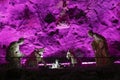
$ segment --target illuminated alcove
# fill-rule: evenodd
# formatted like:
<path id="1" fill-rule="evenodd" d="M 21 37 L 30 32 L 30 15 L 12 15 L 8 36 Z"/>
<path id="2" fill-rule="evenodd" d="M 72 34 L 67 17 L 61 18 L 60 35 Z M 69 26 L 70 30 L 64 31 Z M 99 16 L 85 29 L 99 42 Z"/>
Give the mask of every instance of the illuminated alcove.
<path id="1" fill-rule="evenodd" d="M 66 53 L 68 49 L 73 48 L 74 51 L 77 56 L 82 57 L 94 57 L 94 54 L 91 45 L 92 39 L 87 35 L 88 30 L 92 30 L 104 36 L 107 40 L 109 48 L 109 51 L 112 56 L 117 56 L 118 58 L 120 51 L 120 21 L 119 23 L 120 15 L 120 7 L 119 3 L 120 4 L 119 0 L 69 0 L 68 6 L 69 10 L 68 9 L 67 13 L 69 17 L 69 24 L 61 25 L 60 26 L 56 25 L 56 20 L 58 19 L 61 12 L 61 5 L 60 0 L 4 0 L 0 1 L 0 48 L 1 54 L 0 52 L 0 57 L 5 57 L 6 51 L 5 51 L 10 42 L 18 40 L 21 36 L 25 38 L 25 42 L 20 48 L 23 53 L 27 55 L 29 55 L 34 49 L 35 48 L 39 48 L 43 47 L 45 48 L 44 57 L 57 57 L 55 56 L 65 57 Z M 3 62 L 5 61 L 4 58 L 0 58 L 2 63 Z"/>

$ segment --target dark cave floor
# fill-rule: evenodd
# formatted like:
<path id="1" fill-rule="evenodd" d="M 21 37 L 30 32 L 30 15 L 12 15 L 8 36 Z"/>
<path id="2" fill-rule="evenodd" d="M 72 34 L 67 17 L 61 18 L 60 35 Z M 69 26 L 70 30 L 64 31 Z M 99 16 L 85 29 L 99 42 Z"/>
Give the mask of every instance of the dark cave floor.
<path id="1" fill-rule="evenodd" d="M 2 65 L 1 64 L 0 73 L 0 80 L 120 80 L 120 64 L 113 64 L 112 66 L 100 68 L 96 67 L 95 68 L 95 64 L 88 64 L 90 65 L 85 64 L 87 65 L 83 65 L 80 67 L 73 67 L 75 68 L 69 67 L 57 69 L 51 69 L 47 67 L 42 67 L 42 66 L 38 68 L 29 68 L 29 69 L 27 68 L 23 68 L 19 69 L 11 68 L 11 69 L 6 67 Z"/>

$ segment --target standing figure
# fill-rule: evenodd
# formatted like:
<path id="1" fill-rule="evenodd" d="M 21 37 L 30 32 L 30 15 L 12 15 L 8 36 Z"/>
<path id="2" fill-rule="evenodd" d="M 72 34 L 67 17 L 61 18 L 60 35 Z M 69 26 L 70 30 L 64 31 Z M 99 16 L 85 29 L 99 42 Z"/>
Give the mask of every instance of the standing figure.
<path id="1" fill-rule="evenodd" d="M 95 54 L 96 66 L 101 67 L 106 66 L 112 64 L 112 62 L 110 56 L 108 52 L 108 47 L 106 39 L 101 35 L 93 32 L 91 29 L 89 32 L 88 30 L 88 34 L 94 39 L 92 43 L 92 47 L 94 51 Z"/>
<path id="2" fill-rule="evenodd" d="M 24 38 L 19 38 L 19 40 L 17 41 L 15 41 L 11 43 L 10 44 L 7 49 L 6 52 L 6 61 L 8 61 L 11 67 L 20 68 L 21 66 L 21 58 L 24 56 L 21 52 L 19 48 L 21 44 L 22 45 L 24 41 Z"/>
<path id="3" fill-rule="evenodd" d="M 38 67 L 39 62 L 41 62 L 45 65 L 43 66 L 46 66 L 46 62 L 44 61 L 43 56 L 44 48 L 39 48 L 41 49 L 36 48 L 28 57 L 28 58 L 25 63 L 26 66 L 31 67 Z"/>
<path id="4" fill-rule="evenodd" d="M 74 55 L 73 50 L 72 52 L 71 50 L 67 52 L 66 58 L 71 61 L 70 64 L 72 67 L 78 66 L 81 65 L 81 60 L 75 56 L 75 53 Z"/>

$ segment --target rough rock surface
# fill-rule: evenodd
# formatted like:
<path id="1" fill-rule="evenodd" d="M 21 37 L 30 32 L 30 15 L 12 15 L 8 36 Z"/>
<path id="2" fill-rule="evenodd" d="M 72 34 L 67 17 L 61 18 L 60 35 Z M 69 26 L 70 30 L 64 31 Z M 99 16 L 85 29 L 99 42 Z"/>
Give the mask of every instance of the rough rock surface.
<path id="1" fill-rule="evenodd" d="M 91 29 L 96 32 L 103 35 L 107 40 L 109 45 L 110 53 L 111 55 L 115 56 L 119 56 L 120 50 L 120 1 L 118 0 L 69 0 L 68 8 L 69 7 L 70 8 L 68 12 L 70 19 L 70 25 L 62 25 L 66 27 L 67 28 L 62 28 L 62 26 L 56 26 L 55 24 L 55 20 L 57 20 L 60 13 L 60 6 L 59 0 L 0 0 L 0 49 L 1 55 L 0 56 L 3 57 L 5 56 L 5 50 L 9 43 L 21 37 L 22 37 L 26 38 L 25 43 L 25 44 L 21 46 L 21 49 L 24 54 L 28 55 L 32 52 L 35 47 L 45 47 L 45 52 L 44 56 L 46 57 L 50 56 L 55 56 L 59 55 L 59 56 L 63 57 L 67 54 L 66 53 L 69 48 L 73 48 L 77 55 L 81 57 L 94 57 L 94 55 L 91 46 L 90 42 L 91 43 L 92 39 L 88 36 L 87 31 Z M 3 61 L 5 59 L 1 58 L 2 62 Z M 77 6 L 76 10 L 75 6 Z"/>

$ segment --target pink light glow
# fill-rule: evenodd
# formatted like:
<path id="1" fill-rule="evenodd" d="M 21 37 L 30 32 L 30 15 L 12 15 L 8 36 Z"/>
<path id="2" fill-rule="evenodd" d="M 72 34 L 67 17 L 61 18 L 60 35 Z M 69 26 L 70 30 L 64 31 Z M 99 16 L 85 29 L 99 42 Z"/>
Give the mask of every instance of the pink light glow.
<path id="1" fill-rule="evenodd" d="M 96 64 L 96 62 L 82 62 L 82 64 Z M 67 66 L 71 65 L 70 64 L 69 62 L 67 63 L 60 63 L 60 65 Z M 52 66 L 53 63 L 47 63 L 48 66 Z M 39 66 L 43 66 L 45 65 L 41 63 L 40 65 L 39 63 Z"/>
<path id="2" fill-rule="evenodd" d="M 87 64 L 91 65 L 89 64 L 96 64 L 96 62 L 82 62 L 83 65 Z M 67 66 L 71 65 L 70 64 L 69 62 L 67 63 L 60 63 L 60 65 Z M 120 61 L 116 61 L 113 63 L 120 64 Z M 46 65 L 51 66 L 52 66 L 53 63 L 49 63 Z M 39 63 L 39 66 L 43 66 L 45 65 L 41 63 L 40 65 Z"/>
<path id="3" fill-rule="evenodd" d="M 33 51 L 35 47 L 45 47 L 45 50 L 44 57 L 58 56 L 65 57 L 66 53 L 69 48 L 73 48 L 74 51 L 77 56 L 88 57 L 94 57 L 94 53 L 91 47 L 92 38 L 91 40 L 87 33 L 88 31 L 89 30 L 93 29 L 92 30 L 104 36 L 107 40 L 109 48 L 110 51 L 109 51 L 112 56 L 120 56 L 120 13 L 120 7 L 119 5 L 120 1 L 118 0 L 70 0 L 67 7 L 69 8 L 68 12 L 67 13 L 69 16 L 69 25 L 63 24 L 60 26 L 55 24 L 62 11 L 62 6 L 60 0 L 8 0 L 0 0 L 0 53 L 1 51 L 0 57 L 6 57 L 5 56 L 6 48 L 11 42 L 16 40 L 21 37 L 25 37 L 26 39 L 25 44 L 20 47 L 23 54 L 28 55 Z M 4 58 L 0 58 L 0 62 L 4 62 L 5 60 Z M 91 63 L 85 62 L 87 63 L 81 63 L 84 64 L 93 64 Z M 5 48 L 2 47 L 5 46 Z M 50 14 L 52 15 L 47 15 Z"/>

